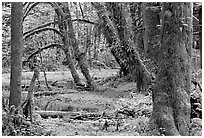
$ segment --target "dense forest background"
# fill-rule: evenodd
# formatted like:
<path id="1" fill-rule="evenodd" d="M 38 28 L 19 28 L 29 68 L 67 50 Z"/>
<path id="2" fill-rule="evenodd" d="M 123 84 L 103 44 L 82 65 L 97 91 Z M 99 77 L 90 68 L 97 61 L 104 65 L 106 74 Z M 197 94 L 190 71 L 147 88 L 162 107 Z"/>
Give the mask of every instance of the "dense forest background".
<path id="1" fill-rule="evenodd" d="M 3 119 L 2 130 L 2 135 L 202 135 L 202 80 L 202 3 L 197 2 L 193 3 L 185 2 L 172 3 L 167 2 L 76 2 L 2 2 L 2 105 L 3 109 L 2 114 Z"/>

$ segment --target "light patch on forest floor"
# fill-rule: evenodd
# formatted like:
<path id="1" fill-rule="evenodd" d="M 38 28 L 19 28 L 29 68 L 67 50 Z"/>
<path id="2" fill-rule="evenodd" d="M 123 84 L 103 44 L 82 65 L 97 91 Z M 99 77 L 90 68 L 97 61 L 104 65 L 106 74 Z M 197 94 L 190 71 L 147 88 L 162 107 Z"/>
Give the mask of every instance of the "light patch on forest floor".
<path id="1" fill-rule="evenodd" d="M 58 71 L 54 72 L 46 72 L 46 76 L 48 81 L 65 80 L 73 80 L 72 76 L 70 71 Z M 95 70 L 90 70 L 90 75 L 93 77 L 102 78 L 114 75 L 117 73 L 118 69 L 103 69 L 99 70 L 97 69 L 93 69 Z M 34 72 L 22 72 L 22 84 L 29 84 L 30 81 L 32 77 L 33 73 Z M 10 83 L 10 73 L 4 73 L 6 74 L 2 74 L 2 86 L 7 85 Z M 83 80 L 85 80 L 85 78 L 81 72 L 82 71 L 77 70 L 80 78 Z M 40 72 L 39 80 L 42 81 L 44 81 L 44 76 L 43 72 Z"/>
<path id="2" fill-rule="evenodd" d="M 151 104 L 151 100 L 150 96 L 146 96 L 140 93 L 137 93 L 135 83 L 131 82 L 125 82 L 120 79 L 117 80 L 112 80 L 107 82 L 102 86 L 108 87 L 107 91 L 99 92 L 94 92 L 82 91 L 71 93 L 59 94 L 52 96 L 45 96 L 34 99 L 37 104 L 43 111 L 48 102 L 50 102 L 46 109 L 49 110 L 60 111 L 67 108 L 72 112 L 83 112 L 100 113 L 105 112 L 114 114 L 118 110 L 124 108 L 129 107 L 137 111 L 137 118 L 127 117 L 123 120 L 121 125 L 118 131 L 116 131 L 116 119 L 107 120 L 112 123 L 107 130 L 102 130 L 104 120 L 102 117 L 102 121 L 98 120 L 87 120 L 83 121 L 77 120 L 71 120 L 67 117 L 61 118 L 52 118 L 46 119 L 40 118 L 40 124 L 45 128 L 46 133 L 51 133 L 47 135 L 63 136 L 70 135 L 87 135 L 91 136 L 110 135 L 114 135 L 129 136 L 127 135 L 137 136 L 142 134 L 148 119 L 145 115 L 150 113 L 152 109 L 149 105 Z M 61 72 L 47 72 L 47 78 L 49 82 L 60 81 L 63 83 L 72 80 L 71 72 L 67 71 L 63 71 Z M 91 76 L 97 79 L 104 79 L 108 77 L 114 77 L 117 73 L 118 70 L 90 70 Z M 33 73 L 31 72 L 23 72 L 22 77 L 22 83 L 28 85 L 32 77 Z M 3 83 L 2 81 L 3 86 L 9 85 L 10 79 L 10 74 L 3 74 Z M 40 81 L 44 81 L 44 77 L 41 71 L 40 77 Z M 83 75 L 79 71 L 80 78 L 84 79 Z M 131 99 L 129 95 L 133 92 L 135 92 Z M 67 89 L 61 89 L 66 90 Z"/>

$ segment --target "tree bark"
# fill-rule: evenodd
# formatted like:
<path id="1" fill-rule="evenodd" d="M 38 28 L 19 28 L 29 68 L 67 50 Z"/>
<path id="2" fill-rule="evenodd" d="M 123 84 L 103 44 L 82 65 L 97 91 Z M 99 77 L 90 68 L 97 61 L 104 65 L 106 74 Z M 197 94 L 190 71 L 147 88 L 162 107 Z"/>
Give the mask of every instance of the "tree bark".
<path id="1" fill-rule="evenodd" d="M 63 36 L 62 40 L 64 44 L 64 46 L 63 50 L 66 56 L 65 59 L 66 57 L 66 63 L 68 66 L 71 72 L 73 78 L 76 85 L 82 85 L 82 83 L 79 76 L 77 71 L 74 65 L 75 65 L 74 62 L 70 49 L 70 47 L 68 41 L 69 40 L 68 37 L 68 32 L 66 24 L 63 23 L 64 19 L 62 15 L 61 15 L 57 9 L 56 10 L 56 11 L 58 19 L 58 24 L 60 32 L 64 35 Z"/>
<path id="2" fill-rule="evenodd" d="M 101 4 L 99 3 L 92 3 L 93 6 L 97 9 L 99 18 L 100 18 L 107 24 L 105 30 L 104 35 L 106 39 L 110 46 L 111 52 L 120 66 L 121 67 L 121 71 L 123 74 L 125 76 L 129 74 L 137 84 L 138 91 L 144 91 L 146 86 L 147 86 L 150 81 L 150 74 L 148 71 L 140 58 L 139 53 L 135 50 L 134 46 L 133 48 L 134 43 L 132 39 L 133 37 L 133 33 L 131 30 L 131 19 L 128 12 L 123 10 L 125 7 L 120 3 L 106 3 L 106 8 Z M 111 13 L 113 20 L 112 22 L 107 15 L 105 15 L 106 9 Z"/>
<path id="3" fill-rule="evenodd" d="M 26 101 L 22 104 L 23 110 L 23 112 L 26 117 L 30 116 L 30 119 L 32 123 L 32 116 L 34 104 L 34 99 L 33 92 L 35 87 L 35 83 L 36 79 L 39 79 L 39 72 L 40 74 L 38 67 L 40 66 L 36 66 L 35 68 L 34 66 L 34 73 L 30 83 L 27 96 Z"/>
<path id="4" fill-rule="evenodd" d="M 22 56 L 23 38 L 23 27 L 22 23 L 23 15 L 23 3 L 21 2 L 12 2 L 11 15 L 11 70 L 10 89 L 10 93 L 9 102 L 9 106 L 14 105 L 17 107 L 21 104 L 21 85 L 22 67 Z"/>
<path id="5" fill-rule="evenodd" d="M 189 135 L 190 115 L 191 108 L 190 99 L 190 72 L 190 56 L 192 41 L 192 7 L 192 3 L 184 3 L 180 2 L 178 3 L 163 3 L 163 30 L 161 43 L 160 54 L 157 62 L 158 64 L 158 72 L 156 76 L 156 82 L 155 87 L 153 91 L 152 97 L 153 101 L 153 108 L 152 115 L 149 121 L 149 125 L 147 129 L 147 135 Z"/>
<path id="6" fill-rule="evenodd" d="M 200 65 L 202 70 L 202 8 L 200 5 L 199 14 L 199 23 L 200 27 L 199 36 L 199 42 L 200 56 Z"/>
<path id="7" fill-rule="evenodd" d="M 143 14 L 142 16 L 144 24 L 145 30 L 143 39 L 144 43 L 144 50 L 146 55 L 148 55 L 149 52 L 151 52 L 153 47 L 156 46 L 156 41 L 159 40 L 159 33 L 158 26 L 156 25 L 160 25 L 159 10 L 156 6 L 158 6 L 156 2 L 143 2 L 142 4 L 143 10 Z M 154 48 L 157 49 L 159 48 Z"/>
<path id="8" fill-rule="evenodd" d="M 70 44 L 72 45 L 74 52 L 75 57 L 78 62 L 79 65 L 82 73 L 85 77 L 87 81 L 87 85 L 93 89 L 97 88 L 96 87 L 96 86 L 91 77 L 88 69 L 88 65 L 85 62 L 85 55 L 84 50 L 82 53 L 79 49 L 78 43 L 76 39 L 75 34 L 73 27 L 73 24 L 72 24 L 70 11 L 67 3 L 65 10 L 66 16 L 66 17 L 71 20 L 66 21 L 67 23 L 68 31 L 68 35 L 70 39 Z"/>

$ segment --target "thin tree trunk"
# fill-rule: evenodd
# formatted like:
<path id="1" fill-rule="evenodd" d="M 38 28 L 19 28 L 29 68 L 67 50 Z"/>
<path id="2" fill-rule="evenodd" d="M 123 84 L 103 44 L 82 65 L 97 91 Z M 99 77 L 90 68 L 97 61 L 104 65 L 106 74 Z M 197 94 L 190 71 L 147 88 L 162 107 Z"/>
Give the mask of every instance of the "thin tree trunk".
<path id="1" fill-rule="evenodd" d="M 88 56 L 87 54 L 88 59 L 87 57 L 89 66 L 91 66 L 92 62 L 92 58 L 91 54 L 92 56 L 91 51 L 91 45 L 92 47 L 91 38 L 91 28 L 88 28 L 87 26 L 87 36 L 86 40 L 87 38 L 86 46 L 88 49 Z"/>
<path id="2" fill-rule="evenodd" d="M 22 67 L 22 56 L 23 38 L 23 27 L 22 23 L 23 15 L 23 3 L 21 2 L 12 2 L 11 15 L 11 70 L 10 89 L 10 93 L 9 102 L 9 106 L 14 105 L 17 107 L 21 104 L 21 85 Z"/>
<path id="3" fill-rule="evenodd" d="M 26 117 L 30 116 L 31 123 L 33 121 L 32 119 L 32 115 L 34 104 L 34 99 L 33 92 L 35 87 L 35 83 L 36 79 L 39 79 L 39 71 L 38 67 L 35 67 L 34 69 L 34 73 L 29 86 L 27 97 L 26 101 L 22 104 L 23 110 L 23 112 Z"/>
<path id="4" fill-rule="evenodd" d="M 97 40 L 97 38 L 93 38 L 94 40 L 93 41 L 93 45 L 94 49 L 93 47 L 94 51 L 93 49 L 94 53 L 93 56 L 93 60 L 98 60 L 98 51 L 97 50 L 100 43 L 100 42 L 99 38 L 100 40 L 100 36 Z M 97 41 L 98 39 L 98 43 L 97 45 Z"/>
<path id="5" fill-rule="evenodd" d="M 86 44 L 85 42 L 86 47 L 86 51 L 85 52 L 87 56 L 87 59 L 89 67 L 92 67 L 91 50 L 92 43 L 91 40 L 91 26 L 87 25 L 85 25 L 86 35 L 86 39 L 85 37 L 86 40 Z M 85 14 L 83 13 L 82 8 L 80 8 L 81 10 L 83 19 L 88 19 L 88 18 L 87 14 Z M 87 3 L 84 3 L 84 11 L 87 11 Z"/>
<path id="6" fill-rule="evenodd" d="M 163 3 L 163 25 L 162 42 L 160 50 L 159 60 L 157 61 L 158 65 L 158 72 L 156 78 L 156 82 L 155 87 L 153 91 L 152 97 L 153 101 L 153 108 L 152 115 L 150 119 L 149 124 L 147 131 L 147 135 L 189 135 L 190 115 L 191 108 L 190 101 L 190 64 L 190 56 L 192 41 L 192 3 Z M 182 26 L 181 22 L 188 25 L 186 26 Z"/>
<path id="7" fill-rule="evenodd" d="M 42 55 L 40 51 L 40 56 L 41 68 L 42 72 L 43 70 L 44 75 L 45 83 L 49 91 L 52 91 L 52 88 L 49 86 L 48 81 L 47 79 L 45 70 L 43 64 Z M 39 78 L 39 77 L 38 76 L 38 78 Z M 38 80 L 39 82 L 39 79 Z"/>

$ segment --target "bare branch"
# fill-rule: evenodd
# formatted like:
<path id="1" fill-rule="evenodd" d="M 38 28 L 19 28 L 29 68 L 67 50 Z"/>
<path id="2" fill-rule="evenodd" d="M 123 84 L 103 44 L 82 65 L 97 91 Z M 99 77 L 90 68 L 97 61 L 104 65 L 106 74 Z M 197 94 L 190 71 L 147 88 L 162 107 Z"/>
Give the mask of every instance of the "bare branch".
<path id="1" fill-rule="evenodd" d="M 199 20 L 197 17 L 193 16 L 193 18 L 198 24 Z"/>
<path id="2" fill-rule="evenodd" d="M 54 28 L 48 27 L 43 28 L 37 29 L 31 32 L 26 34 L 25 36 L 24 34 L 24 39 L 28 38 L 28 37 L 37 33 L 39 33 L 43 31 L 47 31 L 47 30 L 56 32 L 58 34 L 62 37 L 64 37 L 62 33 L 56 29 Z"/>
<path id="3" fill-rule="evenodd" d="M 51 21 L 53 22 L 49 22 L 39 26 L 30 30 L 25 32 L 25 33 L 22 34 L 25 35 L 34 31 L 38 29 L 40 29 L 51 25 L 52 24 L 56 24 L 58 22 L 56 21 Z"/>
<path id="4" fill-rule="evenodd" d="M 40 3 L 41 2 L 35 2 L 37 3 L 33 3 L 25 12 L 23 17 L 23 21 L 24 21 L 28 14 L 34 7 Z M 28 4 L 28 6 L 29 6 L 29 5 Z"/>
<path id="5" fill-rule="evenodd" d="M 29 8 L 30 2 L 27 9 L 26 7 L 27 10 L 25 10 L 23 18 L 23 22 L 24 21 L 26 17 L 27 17 L 29 13 L 33 8 L 39 4 L 44 3 L 44 4 L 48 4 L 54 8 L 55 9 L 56 8 L 56 4 L 53 2 L 37 2 L 33 3 Z"/>
<path id="6" fill-rule="evenodd" d="M 46 49 L 55 47 L 62 48 L 63 48 L 63 45 L 56 43 L 52 44 L 50 44 L 38 49 L 38 50 L 34 52 L 29 56 L 25 62 L 27 62 L 34 56 L 42 51 Z"/>
<path id="7" fill-rule="evenodd" d="M 76 21 L 88 23 L 92 24 L 97 25 L 97 23 L 87 20 L 83 19 L 74 19 L 70 20 L 74 22 L 75 21 Z"/>
<path id="8" fill-rule="evenodd" d="M 82 15 L 82 18 L 85 19 L 85 18 L 82 8 L 81 4 L 79 3 L 80 10 Z"/>
<path id="9" fill-rule="evenodd" d="M 25 6 L 24 11 L 24 17 L 26 12 L 27 13 L 29 7 L 32 3 L 33 2 L 28 2 Z"/>
<path id="10" fill-rule="evenodd" d="M 23 4 L 23 8 L 27 3 L 29 2 L 24 2 Z"/>

